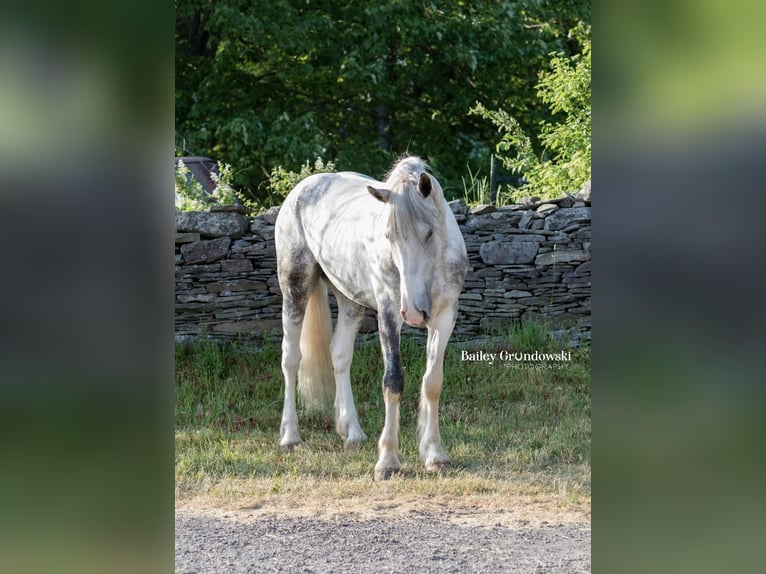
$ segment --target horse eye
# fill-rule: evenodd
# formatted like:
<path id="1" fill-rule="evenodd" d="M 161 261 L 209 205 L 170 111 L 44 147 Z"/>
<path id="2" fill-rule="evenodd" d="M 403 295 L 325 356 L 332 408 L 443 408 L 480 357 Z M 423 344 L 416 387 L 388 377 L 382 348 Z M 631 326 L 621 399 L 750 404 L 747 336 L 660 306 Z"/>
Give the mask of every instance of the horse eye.
<path id="1" fill-rule="evenodd" d="M 428 241 L 433 234 L 433 230 L 429 230 L 426 236 L 425 241 Z"/>

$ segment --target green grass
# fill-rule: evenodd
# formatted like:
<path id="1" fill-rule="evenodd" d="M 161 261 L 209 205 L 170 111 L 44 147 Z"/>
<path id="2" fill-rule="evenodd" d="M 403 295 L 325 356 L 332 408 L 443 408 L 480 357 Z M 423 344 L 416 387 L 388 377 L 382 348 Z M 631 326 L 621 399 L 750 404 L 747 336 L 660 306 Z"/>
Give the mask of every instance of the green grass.
<path id="1" fill-rule="evenodd" d="M 282 406 L 282 381 L 279 345 L 265 342 L 259 350 L 209 343 L 176 347 L 176 484 L 178 498 L 228 493 L 235 498 L 245 493 L 298 498 L 311 492 L 330 498 L 368 497 L 377 455 L 376 441 L 383 427 L 382 364 L 378 343 L 363 344 L 356 349 L 351 374 L 360 424 L 371 439 L 355 450 L 346 450 L 335 432 L 331 412 L 308 413 L 299 408 L 299 427 L 304 443 L 291 453 L 283 453 L 277 445 Z M 406 337 L 401 343 L 406 385 L 401 405 L 400 456 L 403 466 L 400 478 L 390 483 L 396 491 L 419 496 L 497 496 L 523 492 L 557 496 L 560 503 L 590 501 L 590 350 L 586 348 L 571 351 L 571 361 L 546 365 L 463 361 L 461 351 L 467 344 L 450 344 L 445 361 L 445 380 L 440 406 L 440 424 L 443 443 L 455 467 L 442 476 L 426 474 L 417 456 L 417 407 L 420 382 L 425 366 L 424 342 Z M 488 352 L 511 351 L 562 351 L 539 325 L 530 324 L 471 349 Z"/>
<path id="2" fill-rule="evenodd" d="M 474 207 L 481 204 L 488 205 L 493 205 L 497 207 L 513 204 L 512 192 L 513 188 L 502 184 L 498 186 L 495 200 L 492 199 L 491 184 L 490 178 L 486 176 L 480 176 L 480 170 L 475 173 L 467 165 L 468 177 L 462 177 L 462 194 L 460 198 L 467 207 Z"/>
<path id="3" fill-rule="evenodd" d="M 462 177 L 463 191 L 462 197 L 463 201 L 467 206 L 472 207 L 481 204 L 485 204 L 490 205 L 494 203 L 491 196 L 491 185 L 488 177 L 480 177 L 478 171 L 475 175 L 468 166 L 468 178 Z"/>

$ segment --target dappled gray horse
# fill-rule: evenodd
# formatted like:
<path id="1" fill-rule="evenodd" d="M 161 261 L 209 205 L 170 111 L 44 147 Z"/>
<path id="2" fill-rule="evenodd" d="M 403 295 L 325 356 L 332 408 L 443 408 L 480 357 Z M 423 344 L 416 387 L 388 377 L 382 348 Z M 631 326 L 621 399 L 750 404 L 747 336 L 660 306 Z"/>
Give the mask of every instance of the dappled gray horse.
<path id="1" fill-rule="evenodd" d="M 282 367 L 285 380 L 285 395 L 279 442 L 287 450 L 300 442 L 296 408 L 296 388 L 308 405 L 318 405 L 334 396 L 336 430 L 348 445 L 367 439 L 358 422 L 350 381 L 350 368 L 354 343 L 366 307 L 376 309 L 384 364 L 383 388 L 385 407 L 385 423 L 378 445 L 380 454 L 374 470 L 377 478 L 387 479 L 401 468 L 398 453 L 399 404 L 404 382 L 400 353 L 400 330 L 403 322 L 428 329 L 426 370 L 423 377 L 419 408 L 419 454 L 429 472 L 449 467 L 449 459 L 442 447 L 438 423 L 438 403 L 442 388 L 444 352 L 456 320 L 459 294 L 468 268 L 465 243 L 438 181 L 428 173 L 428 167 L 420 158 L 408 157 L 396 163 L 384 183 L 356 173 L 315 174 L 301 181 L 285 200 L 277 218 L 275 232 L 279 281 L 283 296 L 282 322 L 283 326 Z M 327 292 L 328 287 L 334 292 L 338 305 L 338 321 L 333 334 Z"/>

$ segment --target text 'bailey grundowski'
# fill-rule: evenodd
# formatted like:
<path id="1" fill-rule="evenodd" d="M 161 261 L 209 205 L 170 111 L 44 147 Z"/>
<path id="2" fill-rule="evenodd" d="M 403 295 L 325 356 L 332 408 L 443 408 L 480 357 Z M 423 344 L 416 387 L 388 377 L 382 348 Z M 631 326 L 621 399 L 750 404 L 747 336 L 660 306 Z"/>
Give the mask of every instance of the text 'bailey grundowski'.
<path id="1" fill-rule="evenodd" d="M 571 351 L 561 351 L 553 353 L 545 353 L 537 351 L 531 352 L 514 352 L 503 350 L 496 353 L 485 352 L 483 350 L 470 352 L 466 350 L 461 350 L 461 361 L 484 362 L 491 365 L 496 361 L 503 362 L 566 362 L 571 361 Z"/>

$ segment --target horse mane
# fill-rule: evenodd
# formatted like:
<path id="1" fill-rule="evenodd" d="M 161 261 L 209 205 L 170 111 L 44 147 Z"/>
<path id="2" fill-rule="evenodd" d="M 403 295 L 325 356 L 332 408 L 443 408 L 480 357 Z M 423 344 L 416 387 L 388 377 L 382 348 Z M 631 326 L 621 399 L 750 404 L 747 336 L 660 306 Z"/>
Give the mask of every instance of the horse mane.
<path id="1" fill-rule="evenodd" d="M 389 201 L 391 207 L 388 225 L 389 232 L 393 234 L 402 234 L 405 240 L 409 233 L 415 231 L 415 222 L 420 221 L 433 225 L 435 233 L 442 233 L 444 228 L 443 221 L 444 216 L 442 207 L 443 191 L 438 181 L 431 175 L 432 188 L 431 193 L 424 199 L 417 186 L 420 174 L 424 172 L 430 174 L 430 167 L 420 158 L 413 156 L 408 156 L 398 161 L 387 175 L 385 181 L 386 186 L 392 191 Z"/>

